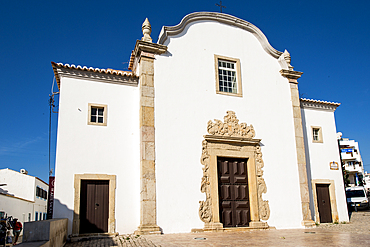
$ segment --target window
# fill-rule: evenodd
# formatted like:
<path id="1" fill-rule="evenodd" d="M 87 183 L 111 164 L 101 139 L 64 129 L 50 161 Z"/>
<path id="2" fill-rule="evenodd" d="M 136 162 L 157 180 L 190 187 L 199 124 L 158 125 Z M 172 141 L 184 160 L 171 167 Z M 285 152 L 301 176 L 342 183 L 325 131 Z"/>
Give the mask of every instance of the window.
<path id="1" fill-rule="evenodd" d="M 349 161 L 347 162 L 348 166 L 354 166 L 355 165 L 354 161 Z"/>
<path id="2" fill-rule="evenodd" d="M 39 197 L 41 200 L 41 198 L 46 200 L 47 198 L 47 191 L 37 186 L 36 189 L 36 197 Z"/>
<path id="3" fill-rule="evenodd" d="M 35 221 L 39 220 L 38 219 L 38 212 L 35 212 Z"/>
<path id="4" fill-rule="evenodd" d="M 314 127 L 313 125 L 312 130 L 312 139 L 314 143 L 322 143 L 323 141 L 322 136 L 322 132 L 321 127 Z"/>
<path id="5" fill-rule="evenodd" d="M 96 125 L 107 126 L 107 105 L 97 104 L 93 104 L 89 103 L 88 106 L 88 112 L 89 110 L 88 119 L 88 124 L 91 125 Z"/>
<path id="6" fill-rule="evenodd" d="M 242 97 L 241 74 L 240 73 L 240 63 L 239 59 L 231 58 L 215 55 L 215 59 L 216 81 L 216 93 L 221 94 L 236 96 Z"/>

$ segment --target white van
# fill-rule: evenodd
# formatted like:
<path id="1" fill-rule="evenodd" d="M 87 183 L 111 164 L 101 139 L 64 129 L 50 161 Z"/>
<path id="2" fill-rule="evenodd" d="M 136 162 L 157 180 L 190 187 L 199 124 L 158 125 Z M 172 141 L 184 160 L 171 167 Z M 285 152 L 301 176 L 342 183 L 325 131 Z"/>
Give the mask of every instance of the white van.
<path id="1" fill-rule="evenodd" d="M 347 204 L 349 209 L 355 209 L 357 212 L 357 209 L 368 209 L 369 207 L 369 200 L 366 193 L 365 188 L 362 186 L 356 186 L 354 187 L 350 187 L 346 188 L 346 190 Z"/>

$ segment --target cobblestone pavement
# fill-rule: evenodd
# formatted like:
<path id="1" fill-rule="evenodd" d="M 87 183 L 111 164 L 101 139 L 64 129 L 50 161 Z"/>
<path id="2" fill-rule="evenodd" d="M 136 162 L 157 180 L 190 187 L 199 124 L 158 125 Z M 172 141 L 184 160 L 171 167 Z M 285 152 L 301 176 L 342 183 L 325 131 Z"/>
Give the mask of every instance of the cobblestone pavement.
<path id="1" fill-rule="evenodd" d="M 170 234 L 141 236 L 131 235 L 123 235 L 111 238 L 89 240 L 71 243 L 67 244 L 66 247 L 101 247 L 120 246 L 124 247 L 129 246 L 145 247 L 149 246 L 151 247 L 160 246 L 164 247 L 197 246 L 207 247 L 246 246 L 314 246 L 370 246 L 370 211 L 360 211 L 352 213 L 349 223 L 329 224 L 321 224 L 314 228 L 308 229 L 274 230 L 276 229 L 264 230 L 253 230 L 237 232 L 199 233 L 192 233 Z"/>
<path id="2" fill-rule="evenodd" d="M 113 246 L 122 247 L 154 247 L 158 246 L 154 244 L 149 240 L 147 239 L 142 236 L 130 234 L 126 234 L 128 235 L 122 235 L 114 237 L 108 238 L 93 239 L 89 240 L 87 239 L 83 239 L 80 241 L 66 244 L 65 247 L 109 247 Z"/>
<path id="3" fill-rule="evenodd" d="M 345 224 L 341 223 L 337 224 L 321 224 L 316 228 L 333 231 L 338 231 L 342 232 L 353 233 L 370 234 L 370 211 L 368 210 L 364 211 L 352 212 L 350 216 L 350 222 Z"/>

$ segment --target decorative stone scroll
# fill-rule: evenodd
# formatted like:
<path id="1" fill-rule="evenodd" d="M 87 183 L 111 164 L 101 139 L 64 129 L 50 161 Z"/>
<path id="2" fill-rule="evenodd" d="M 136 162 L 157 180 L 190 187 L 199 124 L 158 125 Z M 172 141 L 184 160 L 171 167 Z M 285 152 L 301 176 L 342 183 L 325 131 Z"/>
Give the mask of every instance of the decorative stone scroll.
<path id="1" fill-rule="evenodd" d="M 252 125 L 249 126 L 245 123 L 238 124 L 239 120 L 236 117 L 235 112 L 231 111 L 227 111 L 227 115 L 224 118 L 224 123 L 222 123 L 222 121 L 215 119 L 214 123 L 210 120 L 208 124 L 207 130 L 209 134 L 214 135 L 237 137 L 253 138 L 255 137 L 255 133 L 254 129 Z"/>
<path id="2" fill-rule="evenodd" d="M 201 220 L 206 223 L 212 222 L 211 221 L 212 217 L 212 213 L 211 204 L 212 206 L 210 188 L 209 169 L 210 157 L 207 150 L 207 142 L 204 140 L 202 143 L 202 149 L 201 164 L 205 167 L 201 168 L 203 169 L 203 175 L 201 183 L 201 192 L 206 194 L 206 200 L 204 201 L 200 201 L 199 215 Z"/>
<path id="3" fill-rule="evenodd" d="M 200 201 L 199 214 L 200 219 L 205 223 L 205 229 L 210 230 L 216 230 L 222 228 L 222 224 L 219 221 L 217 205 L 212 205 L 212 199 L 217 202 L 217 198 L 213 198 L 218 192 L 217 185 L 211 184 L 211 181 L 217 181 L 217 167 L 217 163 L 213 157 L 220 155 L 229 155 L 239 157 L 248 157 L 250 160 L 248 171 L 253 176 L 251 180 L 250 189 L 255 196 L 250 197 L 251 206 L 257 214 L 253 214 L 253 218 L 251 218 L 250 227 L 255 228 L 268 228 L 267 222 L 261 222 L 261 220 L 268 220 L 270 215 L 269 201 L 263 199 L 262 194 L 267 192 L 267 188 L 263 177 L 263 173 L 264 161 L 263 163 L 261 148 L 259 139 L 252 139 L 256 136 L 252 125 L 249 126 L 245 123 L 240 123 L 233 111 L 228 110 L 223 122 L 219 120 L 208 121 L 207 130 L 210 135 L 205 137 L 202 143 L 202 153 L 200 161 L 203 166 L 203 176 L 201 182 L 201 192 L 206 194 L 206 200 Z M 254 164 L 255 168 L 249 166 Z"/>
<path id="4" fill-rule="evenodd" d="M 258 194 L 259 215 L 262 220 L 268 220 L 270 215 L 270 210 L 269 206 L 268 201 L 263 200 L 262 195 L 262 194 L 267 192 L 267 188 L 264 179 L 262 178 L 263 174 L 263 170 L 261 169 L 265 166 L 262 159 L 262 155 L 261 148 L 259 145 L 256 148 L 255 154 L 256 168 L 256 173 L 258 186 L 257 190 Z"/>

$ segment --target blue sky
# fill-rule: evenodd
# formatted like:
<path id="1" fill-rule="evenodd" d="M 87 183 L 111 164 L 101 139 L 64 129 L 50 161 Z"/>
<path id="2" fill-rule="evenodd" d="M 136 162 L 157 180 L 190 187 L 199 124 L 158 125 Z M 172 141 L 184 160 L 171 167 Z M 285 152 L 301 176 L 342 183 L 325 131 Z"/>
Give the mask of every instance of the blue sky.
<path id="1" fill-rule="evenodd" d="M 136 40 L 142 38 L 141 25 L 147 16 L 152 24 L 152 38 L 155 43 L 162 26 L 177 25 L 186 14 L 199 11 L 219 11 L 216 0 L 158 1 L 23 1 L 17 1 L 1 1 L 0 16 L 0 63 L 2 71 L 0 86 L 0 113 L 3 119 L 0 123 L 0 168 L 8 168 L 16 170 L 24 168 L 31 174 L 48 182 L 48 144 L 49 110 L 48 100 L 53 80 L 51 61 L 95 67 L 126 70 L 130 56 Z M 299 82 L 300 96 L 307 98 L 333 101 L 343 103 L 335 112 L 337 129 L 342 132 L 344 136 L 358 141 L 366 170 L 370 172 L 370 134 L 368 130 L 370 119 L 369 108 L 370 48 L 370 19 L 369 15 L 370 1 L 361 0 L 355 1 L 274 1 L 270 0 L 248 1 L 222 1 L 226 8 L 224 12 L 251 22 L 262 30 L 273 47 L 280 51 L 288 50 L 292 57 L 292 64 L 295 70 L 305 72 Z M 52 114 L 52 166 L 54 168 L 57 114 Z"/>

